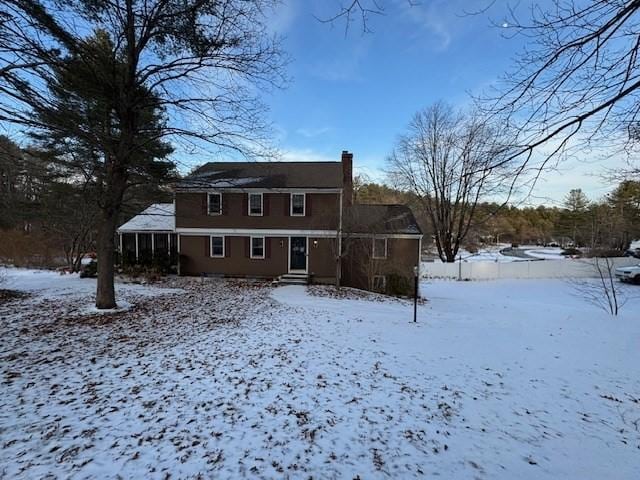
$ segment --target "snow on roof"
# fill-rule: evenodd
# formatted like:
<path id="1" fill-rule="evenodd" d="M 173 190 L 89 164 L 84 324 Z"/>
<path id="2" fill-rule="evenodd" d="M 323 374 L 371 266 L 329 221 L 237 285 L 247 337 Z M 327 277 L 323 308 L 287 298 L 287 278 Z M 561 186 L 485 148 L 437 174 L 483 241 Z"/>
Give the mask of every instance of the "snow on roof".
<path id="1" fill-rule="evenodd" d="M 132 218 L 117 229 L 118 233 L 148 231 L 159 232 L 171 232 L 175 231 L 175 203 L 161 203 L 159 204 L 153 204 L 137 215 Z"/>
<path id="2" fill-rule="evenodd" d="M 175 185 L 180 189 L 223 188 L 343 188 L 343 168 L 341 162 L 210 162 L 202 166 Z"/>

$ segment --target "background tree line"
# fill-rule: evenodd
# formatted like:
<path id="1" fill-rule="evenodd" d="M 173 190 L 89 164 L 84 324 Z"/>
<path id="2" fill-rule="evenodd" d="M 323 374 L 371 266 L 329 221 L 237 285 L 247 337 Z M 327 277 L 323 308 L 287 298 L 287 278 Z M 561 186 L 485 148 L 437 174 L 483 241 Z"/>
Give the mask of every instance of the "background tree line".
<path id="1" fill-rule="evenodd" d="M 8 137 L 0 135 L 0 231 L 2 240 L 0 244 L 0 260 L 19 265 L 49 266 L 54 265 L 64 266 L 72 272 L 80 271 L 82 258 L 96 251 L 98 212 L 95 186 L 57 160 L 52 152 L 34 147 L 22 149 Z M 170 201 L 171 195 L 167 183 L 172 177 L 168 177 L 164 182 L 144 183 L 132 188 L 127 197 L 118 222 L 123 222 L 153 202 Z"/>
<path id="2" fill-rule="evenodd" d="M 562 247 L 573 247 L 584 248 L 612 255 L 623 254 L 633 240 L 640 239 L 640 181 L 623 180 L 605 198 L 589 200 L 580 188 L 568 192 L 561 206 L 531 206 L 503 205 L 493 202 L 479 202 L 476 207 L 468 233 L 461 244 L 466 250 L 473 251 L 481 245 L 497 243 L 551 245 L 556 244 Z M 361 203 L 405 203 L 411 206 L 425 234 L 425 246 L 433 249 L 434 227 L 429 218 L 421 207 L 419 198 L 413 193 L 371 181 L 361 176 L 355 179 L 354 185 L 356 200 Z"/>

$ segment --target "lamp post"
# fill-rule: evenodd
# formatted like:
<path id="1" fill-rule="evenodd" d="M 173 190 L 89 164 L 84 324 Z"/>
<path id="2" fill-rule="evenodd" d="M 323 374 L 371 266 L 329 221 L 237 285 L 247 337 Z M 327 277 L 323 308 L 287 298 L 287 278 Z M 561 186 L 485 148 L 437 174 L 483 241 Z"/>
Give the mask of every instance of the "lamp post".
<path id="1" fill-rule="evenodd" d="M 417 321 L 417 310 L 418 288 L 418 278 L 419 268 L 416 264 L 416 266 L 414 266 L 414 323 L 418 322 Z"/>

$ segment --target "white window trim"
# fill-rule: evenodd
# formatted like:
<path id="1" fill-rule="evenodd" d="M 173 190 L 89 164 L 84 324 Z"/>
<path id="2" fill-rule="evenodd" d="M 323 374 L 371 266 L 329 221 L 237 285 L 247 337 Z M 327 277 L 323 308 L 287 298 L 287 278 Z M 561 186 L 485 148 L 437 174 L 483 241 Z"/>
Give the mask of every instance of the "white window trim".
<path id="1" fill-rule="evenodd" d="M 224 258 L 226 254 L 225 248 L 226 240 L 225 236 L 221 235 L 210 235 L 210 257 L 213 258 Z M 213 252 L 213 238 L 222 238 L 222 255 L 214 255 Z"/>
<path id="2" fill-rule="evenodd" d="M 290 196 L 290 216 L 306 216 L 306 193 L 291 193 Z M 293 213 L 293 199 L 294 195 L 298 195 L 296 196 L 302 195 L 303 197 L 303 211 L 300 215 L 300 213 Z"/>
<path id="3" fill-rule="evenodd" d="M 381 287 L 380 291 L 385 291 L 386 287 L 386 276 L 384 275 L 374 275 L 373 278 L 373 287 L 375 290 L 376 286 L 376 279 L 378 278 L 382 278 L 382 289 Z"/>
<path id="4" fill-rule="evenodd" d="M 223 196 L 221 192 L 208 192 L 207 195 L 207 214 L 212 216 L 221 215 L 222 215 L 223 205 Z M 220 198 L 220 204 L 219 211 L 217 212 L 211 212 L 211 207 L 210 209 L 211 204 L 210 200 L 212 195 L 218 195 Z"/>
<path id="5" fill-rule="evenodd" d="M 248 212 L 247 212 L 249 216 L 263 216 L 264 214 L 264 200 L 263 193 L 253 193 L 251 192 L 246 195 L 248 195 L 247 204 Z M 260 197 L 260 212 L 259 214 L 251 212 L 251 196 L 254 195 L 259 195 Z"/>
<path id="6" fill-rule="evenodd" d="M 266 238 L 263 236 L 251 236 L 250 239 L 250 258 L 253 259 L 265 259 L 266 255 Z M 262 256 L 254 256 L 253 249 L 253 239 L 255 239 L 256 238 L 261 238 L 262 240 L 263 252 Z"/>
<path id="7" fill-rule="evenodd" d="M 381 237 L 373 237 L 372 240 L 372 258 L 375 259 L 384 259 L 388 258 L 388 239 L 385 237 L 379 238 Z M 375 242 L 378 240 L 384 240 L 384 256 L 376 256 L 375 247 Z"/>

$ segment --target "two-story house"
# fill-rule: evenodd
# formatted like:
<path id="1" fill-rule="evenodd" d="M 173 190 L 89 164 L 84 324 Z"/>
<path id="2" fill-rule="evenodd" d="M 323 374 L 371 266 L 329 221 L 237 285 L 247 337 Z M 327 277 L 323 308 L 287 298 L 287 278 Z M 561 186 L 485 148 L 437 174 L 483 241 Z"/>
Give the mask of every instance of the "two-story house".
<path id="1" fill-rule="evenodd" d="M 390 277 L 411 278 L 418 263 L 422 234 L 409 208 L 402 205 L 353 205 L 352 154 L 344 151 L 340 162 L 218 162 L 205 164 L 175 185 L 174 204 L 155 205 L 119 228 L 121 251 L 138 259 L 156 253 L 155 244 L 161 244 L 161 252 L 178 251 L 180 275 L 215 275 L 239 277 L 295 279 L 320 283 L 340 283 L 361 288 L 385 290 Z"/>

